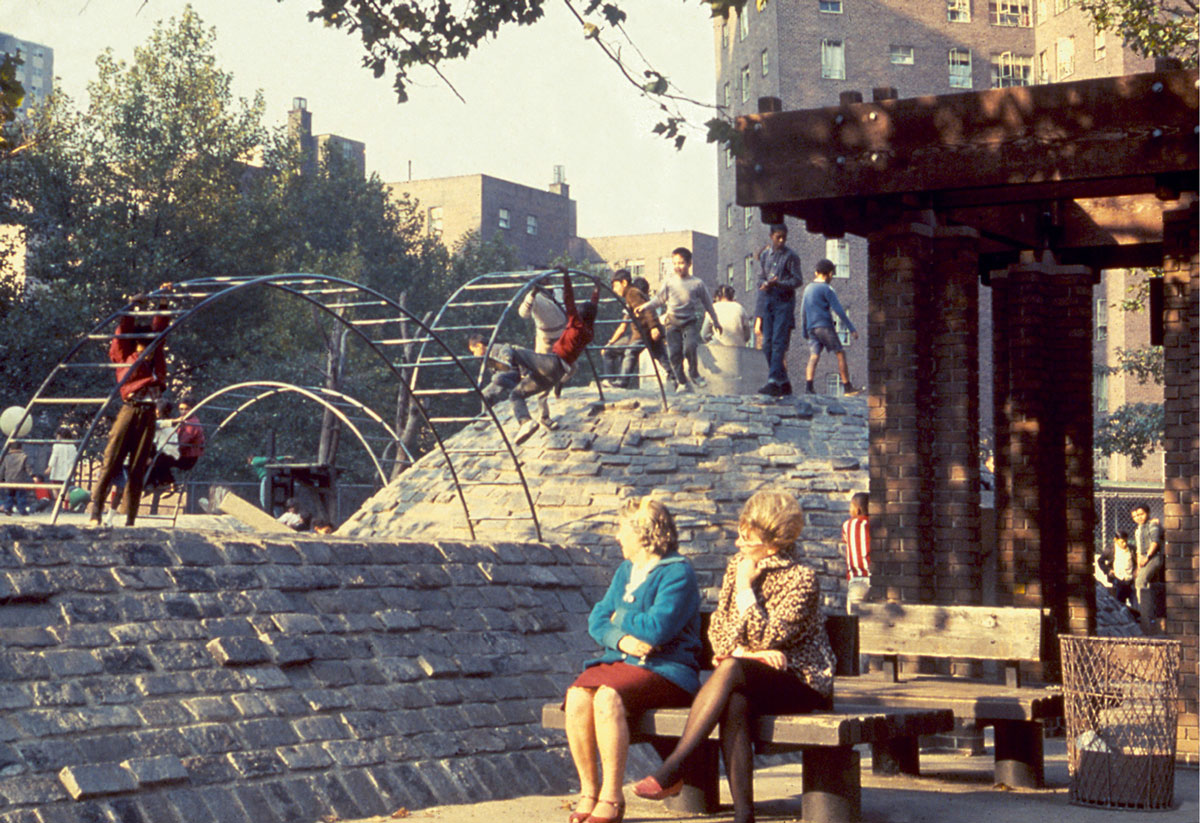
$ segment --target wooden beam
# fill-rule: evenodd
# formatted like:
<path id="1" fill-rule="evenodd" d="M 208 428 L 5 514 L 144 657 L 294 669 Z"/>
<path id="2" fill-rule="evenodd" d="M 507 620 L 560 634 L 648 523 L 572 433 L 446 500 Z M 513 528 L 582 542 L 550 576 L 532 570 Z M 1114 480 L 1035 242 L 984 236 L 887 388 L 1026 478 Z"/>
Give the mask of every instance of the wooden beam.
<path id="1" fill-rule="evenodd" d="M 1161 178 L 1188 182 L 1193 191 L 1198 164 L 1196 72 L 1176 71 L 949 95 L 865 102 L 808 110 L 750 115 L 737 119 L 746 149 L 737 160 L 737 200 L 740 205 L 772 208 L 787 202 L 787 214 L 847 198 L 864 198 L 922 192 L 932 194 L 947 206 L 976 205 L 1053 197 L 1097 197 L 1162 191 Z M 839 210 L 834 204 L 821 212 L 827 216 Z"/>

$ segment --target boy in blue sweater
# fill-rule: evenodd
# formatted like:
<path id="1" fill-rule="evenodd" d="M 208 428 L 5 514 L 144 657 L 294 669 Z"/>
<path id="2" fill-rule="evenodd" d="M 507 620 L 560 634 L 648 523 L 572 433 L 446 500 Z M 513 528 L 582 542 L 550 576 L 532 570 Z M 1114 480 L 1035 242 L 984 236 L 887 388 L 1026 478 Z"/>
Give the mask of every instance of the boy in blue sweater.
<path id="1" fill-rule="evenodd" d="M 815 281 L 804 289 L 801 305 L 801 335 L 809 340 L 810 356 L 806 369 L 806 393 L 815 394 L 814 382 L 815 373 L 822 351 L 828 350 L 836 354 L 844 395 L 858 394 L 850 381 L 845 353 L 835 328 L 834 313 L 841 319 L 856 341 L 859 336 L 829 282 L 835 270 L 835 264 L 827 259 L 822 259 L 816 264 Z"/>

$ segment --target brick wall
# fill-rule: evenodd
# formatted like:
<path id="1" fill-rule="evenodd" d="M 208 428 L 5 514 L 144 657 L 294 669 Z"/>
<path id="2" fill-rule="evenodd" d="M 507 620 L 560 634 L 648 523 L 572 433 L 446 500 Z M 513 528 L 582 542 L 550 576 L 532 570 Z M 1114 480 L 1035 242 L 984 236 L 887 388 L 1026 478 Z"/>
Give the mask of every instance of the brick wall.
<path id="1" fill-rule="evenodd" d="M 345 540 L 250 538 L 144 529 L 90 532 L 67 527 L 5 527 L 0 535 L 0 820 L 24 823 L 78 823 L 113 820 L 167 823 L 290 823 L 391 813 L 396 808 L 569 790 L 574 777 L 562 738 L 540 729 L 540 705 L 560 695 L 595 646 L 584 630 L 586 614 L 610 576 L 610 564 L 598 565 L 587 552 L 534 544 L 368 543 Z"/>
<path id="2" fill-rule="evenodd" d="M 889 598 L 909 602 L 980 603 L 982 593 L 978 423 L 978 341 L 974 321 L 978 308 L 978 236 L 970 229 L 936 229 L 924 224 L 899 224 L 870 237 L 870 340 L 872 368 L 869 387 L 870 465 L 872 508 L 873 582 Z"/>
<path id="3" fill-rule="evenodd" d="M 992 274 L 996 417 L 997 602 L 1002 605 L 1051 607 L 1057 631 L 1082 634 L 1094 632 L 1093 528 L 1094 524 L 1091 418 L 1092 365 L 1091 310 L 1093 275 L 1087 268 L 1028 262 Z M 1055 644 L 1050 643 L 1050 654 L 1056 658 Z"/>
<path id="4" fill-rule="evenodd" d="M 1200 759 L 1200 719 L 1197 706 L 1198 666 L 1197 626 L 1200 621 L 1197 532 L 1200 527 L 1200 483 L 1197 476 L 1200 463 L 1200 400 L 1196 367 L 1200 359 L 1200 288 L 1197 281 L 1197 208 L 1194 201 L 1189 207 L 1164 213 L 1164 257 L 1165 281 L 1164 320 L 1166 430 L 1165 434 L 1166 476 L 1164 499 L 1164 526 L 1169 546 L 1166 561 L 1168 635 L 1182 641 L 1184 658 L 1181 690 L 1178 757 L 1194 764 Z"/>

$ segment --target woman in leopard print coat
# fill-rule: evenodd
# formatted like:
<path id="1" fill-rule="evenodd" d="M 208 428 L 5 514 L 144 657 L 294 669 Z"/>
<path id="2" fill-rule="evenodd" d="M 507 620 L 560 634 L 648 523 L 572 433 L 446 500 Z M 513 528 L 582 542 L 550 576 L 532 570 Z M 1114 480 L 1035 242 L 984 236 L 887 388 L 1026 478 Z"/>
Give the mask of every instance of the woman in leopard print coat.
<path id="1" fill-rule="evenodd" d="M 757 715 L 807 712 L 831 707 L 834 657 L 828 642 L 819 605 L 819 585 L 814 571 L 800 564 L 793 549 L 804 523 L 803 511 L 793 495 L 766 491 L 755 494 L 744 507 L 739 522 L 738 553 L 729 562 L 708 634 L 714 651 L 715 671 L 698 692 L 678 744 L 657 772 L 634 785 L 635 794 L 655 800 L 675 795 L 683 788 L 679 776 L 686 759 L 720 722 L 720 742 L 732 796 L 736 823 L 754 821 L 752 780 L 754 719 Z"/>

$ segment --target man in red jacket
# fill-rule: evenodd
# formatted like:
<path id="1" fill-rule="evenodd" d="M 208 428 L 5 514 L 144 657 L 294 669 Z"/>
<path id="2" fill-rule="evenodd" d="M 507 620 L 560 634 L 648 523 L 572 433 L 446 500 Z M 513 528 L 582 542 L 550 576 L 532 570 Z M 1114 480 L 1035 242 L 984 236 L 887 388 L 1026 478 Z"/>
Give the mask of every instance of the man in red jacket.
<path id="1" fill-rule="evenodd" d="M 157 401 L 165 389 L 166 365 L 164 348 L 155 344 L 150 352 L 145 353 L 148 345 L 169 326 L 169 318 L 163 314 L 156 315 L 149 323 L 139 322 L 136 314 L 125 314 L 119 321 L 108 351 L 110 361 L 121 366 L 115 372 L 122 403 L 108 437 L 102 467 L 92 491 L 91 524 L 98 525 L 101 521 L 106 498 L 114 476 L 122 465 L 127 465 L 127 483 L 120 510 L 125 511 L 127 527 L 134 525 L 146 472 L 153 453 Z M 131 311 L 140 312 L 145 310 L 147 299 L 145 295 L 136 295 L 131 302 Z"/>

